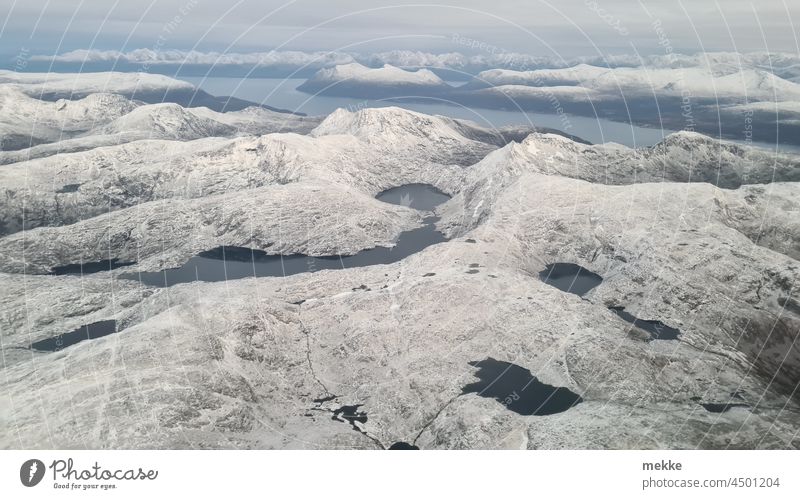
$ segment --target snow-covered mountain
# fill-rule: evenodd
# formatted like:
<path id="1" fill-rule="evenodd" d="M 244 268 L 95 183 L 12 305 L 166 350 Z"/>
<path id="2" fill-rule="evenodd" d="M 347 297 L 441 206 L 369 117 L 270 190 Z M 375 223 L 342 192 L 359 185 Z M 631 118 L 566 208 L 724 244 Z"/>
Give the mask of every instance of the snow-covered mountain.
<path id="1" fill-rule="evenodd" d="M 518 71 L 502 69 L 494 69 L 481 72 L 472 80 L 464 88 L 482 88 L 488 86 L 519 85 L 536 87 L 555 86 L 577 86 L 611 70 L 607 68 L 593 66 L 586 64 L 580 64 L 572 67 L 556 69 L 545 69 L 530 71 Z"/>
<path id="2" fill-rule="evenodd" d="M 716 141 L 700 134 L 684 132 L 670 136 L 658 146 L 636 150 L 621 147 L 593 146 L 553 134 L 532 133 L 520 143 L 513 142 L 513 132 L 486 130 L 472 123 L 395 108 L 365 109 L 355 112 L 340 109 L 323 120 L 308 136 L 286 133 L 226 139 L 218 137 L 179 143 L 164 139 L 189 140 L 219 132 L 235 136 L 234 127 L 198 117 L 169 105 L 140 106 L 130 122 L 121 117 L 103 137 L 131 136 L 130 143 L 22 161 L 13 168 L 0 169 L 0 182 L 6 194 L 0 201 L 0 220 L 5 232 L 71 223 L 102 213 L 160 199 L 199 197 L 280 183 L 311 181 L 355 185 L 372 195 L 394 185 L 425 182 L 451 194 L 463 190 L 462 180 L 476 175 L 496 184 L 505 169 L 552 173 L 601 183 L 622 184 L 654 181 L 709 182 L 729 189 L 745 183 L 798 180 L 798 159 Z M 23 178 L 15 172 L 21 167 L 27 172 Z"/>
<path id="3" fill-rule="evenodd" d="M 9 85 L 37 99 L 48 101 L 55 101 L 61 99 L 78 99 L 94 93 L 111 93 L 147 103 L 153 104 L 167 102 L 177 103 L 186 107 L 207 107 L 219 112 L 240 110 L 256 104 L 238 98 L 213 96 L 187 82 L 162 75 L 139 72 L 128 73 L 124 72 L 42 73 L 23 73 L 4 70 L 0 70 L 0 85 Z M 291 113 L 288 111 L 260 105 L 267 109 L 280 112 Z"/>
<path id="4" fill-rule="evenodd" d="M 31 97 L 16 86 L 0 84 L 0 150 L 5 151 L 22 149 L 45 143 L 49 143 L 71 138 L 103 126 L 111 121 L 132 111 L 140 104 L 118 95 L 106 93 L 94 93 L 80 99 L 70 100 L 44 101 Z"/>
<path id="5" fill-rule="evenodd" d="M 138 108 L 101 128 L 98 133 L 103 134 L 149 134 L 154 138 L 188 140 L 205 137 L 220 136 L 229 136 L 235 134 L 235 128 L 215 120 L 197 115 L 177 104 L 171 103 L 149 105 Z"/>
<path id="6" fill-rule="evenodd" d="M 451 193 L 467 166 L 498 147 L 498 135 L 475 125 L 394 108 L 353 111 L 339 110 L 328 117 L 307 136 L 285 133 L 230 139 L 212 138 L 190 142 L 180 142 L 147 140 L 24 161 L 16 164 L 28 173 L 22 178 L 11 169 L 0 169 L 3 188 L 7 195 L 0 203 L 0 223 L 8 233 L 24 228 L 70 223 L 108 211 L 158 199 L 181 197 L 192 198 L 279 183 L 309 181 L 353 183 L 373 194 L 390 187 L 407 183 L 429 183 Z M 232 127 L 193 117 L 190 110 L 179 111 L 170 105 L 142 106 L 129 123 L 125 117 L 114 123 L 109 136 L 148 134 L 148 138 L 164 138 L 181 133 L 181 140 L 216 130 L 230 132 Z M 80 186 L 71 192 L 59 192 L 67 186 Z M 458 130 L 484 140 L 469 138 Z"/>
<path id="7" fill-rule="evenodd" d="M 758 101 L 800 101 L 800 85 L 760 69 L 744 69 L 720 73 L 709 67 L 672 68 L 626 67 L 612 69 L 581 64 L 570 68 L 528 71 L 494 70 L 482 72 L 464 88 L 484 88 L 488 86 L 501 90 L 507 86 L 545 87 L 560 97 L 580 96 L 589 94 L 594 99 L 640 98 L 649 96 L 668 97 L 722 101 L 747 99 Z M 585 91 L 571 94 L 562 90 L 571 87 L 577 87 Z"/>
<path id="8" fill-rule="evenodd" d="M 140 72 L 133 73 L 109 72 L 94 73 L 90 72 L 80 73 L 23 73 L 4 70 L 0 70 L 0 84 L 12 84 L 30 96 L 47 100 L 54 100 L 58 98 L 64 98 L 73 99 L 96 93 L 110 93 L 129 96 L 136 94 L 165 93 L 171 91 L 192 91 L 196 89 L 189 83 L 174 79 L 163 75 Z"/>
<path id="9" fill-rule="evenodd" d="M 451 88 L 440 78 L 428 69 L 421 69 L 414 71 L 409 71 L 387 64 L 380 68 L 370 68 L 355 62 L 319 70 L 314 76 L 299 86 L 298 90 L 310 93 L 332 95 L 352 95 L 357 94 L 365 97 L 374 98 L 387 95 L 398 96 L 405 92 L 412 96 L 435 94 L 445 92 Z"/>
<path id="10" fill-rule="evenodd" d="M 327 117 L 310 134 L 315 137 L 342 135 L 355 137 L 372 147 L 384 150 L 391 150 L 398 155 L 405 153 L 413 154 L 418 157 L 428 157 L 432 161 L 445 164 L 452 163 L 467 165 L 474 163 L 495 147 L 491 144 L 469 138 L 458 127 L 455 120 L 439 116 L 431 116 L 395 107 L 365 109 L 354 112 L 343 109 L 338 109 Z M 477 125 L 473 125 L 473 130 L 478 129 Z"/>
<path id="11" fill-rule="evenodd" d="M 708 183 L 726 189 L 735 189 L 746 184 L 767 184 L 773 182 L 800 182 L 800 157 L 744 147 L 733 143 L 718 141 L 697 133 L 679 132 L 670 135 L 654 146 L 634 149 L 618 145 L 589 145 L 576 142 L 559 135 L 534 133 L 529 135 L 520 143 L 513 142 L 502 148 L 489 154 L 469 171 L 462 191 L 465 211 L 472 214 L 474 224 L 480 223 L 492 207 L 493 200 L 522 174 L 529 173 L 579 179 L 597 184 L 620 185 L 661 182 L 678 183 Z"/>
<path id="12" fill-rule="evenodd" d="M 322 119 L 281 112 L 254 105 L 236 111 L 220 112 L 204 107 L 186 107 L 170 102 L 148 104 L 128 98 L 122 94 L 138 94 L 137 85 L 151 92 L 176 87 L 194 92 L 194 87 L 165 77 L 149 78 L 138 76 L 123 77 L 118 74 L 99 75 L 88 73 L 79 78 L 55 74 L 51 80 L 34 74 L 15 75 L 5 79 L 14 83 L 0 83 L 0 165 L 67 152 L 81 151 L 143 139 L 161 139 L 192 140 L 204 137 L 254 135 L 279 132 L 309 133 Z M 40 98 L 44 92 L 52 96 L 66 94 L 69 85 L 78 85 L 69 97 L 56 100 L 44 100 Z M 87 93 L 101 87 L 118 93 Z"/>

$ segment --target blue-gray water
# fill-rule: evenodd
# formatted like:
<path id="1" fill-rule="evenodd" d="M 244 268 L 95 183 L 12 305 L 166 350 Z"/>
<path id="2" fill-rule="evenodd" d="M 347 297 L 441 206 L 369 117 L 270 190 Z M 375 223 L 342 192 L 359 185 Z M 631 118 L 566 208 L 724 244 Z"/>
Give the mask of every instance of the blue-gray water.
<path id="1" fill-rule="evenodd" d="M 424 113 L 471 120 L 488 127 L 500 127 L 508 125 L 532 125 L 558 129 L 585 139 L 593 143 L 617 142 L 631 147 L 655 144 L 672 131 L 633 126 L 608 120 L 577 116 L 471 108 L 432 99 L 427 102 L 384 100 L 374 100 L 327 96 L 315 96 L 295 90 L 305 79 L 250 79 L 215 77 L 188 77 L 183 79 L 214 95 L 229 95 L 258 103 L 313 115 L 328 115 L 339 107 L 354 111 L 368 107 L 378 107 L 397 106 Z"/>
<path id="2" fill-rule="evenodd" d="M 353 255 L 337 255 L 316 257 L 299 254 L 282 255 L 268 254 L 262 250 L 240 247 L 224 246 L 205 251 L 191 258 L 180 267 L 160 271 L 123 274 L 122 278 L 137 280 L 147 285 L 165 287 L 181 283 L 200 281 L 221 281 L 251 277 L 284 277 L 301 273 L 351 268 L 397 262 L 432 245 L 447 240 L 436 228 L 434 223 L 438 220 L 434 215 L 424 218 L 425 226 L 402 232 L 393 247 L 377 247 L 360 251 Z M 382 192 L 376 198 L 388 203 L 405 205 L 428 213 L 450 197 L 431 186 L 422 184 L 409 184 Z"/>
<path id="3" fill-rule="evenodd" d="M 424 113 L 471 120 L 488 127 L 500 127 L 508 125 L 532 125 L 557 129 L 595 143 L 613 142 L 632 147 L 641 147 L 655 144 L 675 130 L 643 127 L 599 118 L 561 114 L 551 114 L 519 111 L 472 108 L 439 100 L 430 99 L 426 102 L 363 99 L 331 96 L 314 96 L 295 89 L 306 80 L 302 78 L 279 79 L 272 78 L 198 77 L 184 77 L 183 79 L 213 95 L 222 96 L 231 96 L 279 108 L 305 113 L 309 115 L 328 115 L 339 107 L 354 111 L 368 107 L 397 106 Z M 749 145 L 775 151 L 775 144 L 751 142 Z M 780 145 L 782 151 L 800 153 L 800 146 Z M 454 86 L 460 85 L 464 82 L 447 82 Z"/>

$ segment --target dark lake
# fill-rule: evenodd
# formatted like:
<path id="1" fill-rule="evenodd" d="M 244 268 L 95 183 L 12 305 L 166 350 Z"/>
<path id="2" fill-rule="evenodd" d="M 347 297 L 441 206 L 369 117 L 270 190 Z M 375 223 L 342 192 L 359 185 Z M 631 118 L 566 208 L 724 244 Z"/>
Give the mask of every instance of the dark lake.
<path id="1" fill-rule="evenodd" d="M 420 450 L 418 449 L 420 448 L 415 445 L 400 441 L 401 442 L 396 442 L 391 445 L 388 450 Z"/>
<path id="2" fill-rule="evenodd" d="M 67 333 L 35 342 L 30 345 L 33 350 L 54 352 L 75 344 L 81 341 L 103 337 L 117 332 L 117 324 L 115 320 L 105 320 L 82 326 Z"/>
<path id="3" fill-rule="evenodd" d="M 316 257 L 299 254 L 281 255 L 268 254 L 264 251 L 243 247 L 225 246 L 202 252 L 190 259 L 180 267 L 161 271 L 123 274 L 122 278 L 138 280 L 147 285 L 165 287 L 180 283 L 199 281 L 221 281 L 251 277 L 284 277 L 301 273 L 351 268 L 394 263 L 422 250 L 431 245 L 446 241 L 444 235 L 435 228 L 436 216 L 429 216 L 424 219 L 424 226 L 401 233 L 392 248 L 379 246 L 347 256 L 330 256 Z M 420 184 L 411 184 L 383 191 L 375 197 L 379 200 L 394 204 L 403 204 L 422 211 L 429 211 L 450 198 L 431 186 Z"/>
<path id="4" fill-rule="evenodd" d="M 576 264 L 570 263 L 554 263 L 546 266 L 544 270 L 539 273 L 540 279 L 545 283 L 555 287 L 560 290 L 582 296 L 602 282 L 602 277 Z"/>
<path id="5" fill-rule="evenodd" d="M 472 383 L 463 387 L 462 394 L 473 393 L 486 398 L 492 398 L 518 414 L 543 416 L 563 412 L 580 403 L 582 399 L 579 395 L 564 387 L 556 387 L 540 382 L 529 370 L 515 364 L 497 360 L 490 357 L 485 360 L 470 362 L 471 366 L 479 368 L 475 376 L 479 378 L 478 382 Z"/>
<path id="6" fill-rule="evenodd" d="M 77 263 L 54 267 L 52 269 L 52 274 L 59 275 L 80 275 L 112 270 L 121 267 L 133 265 L 136 262 L 121 262 L 117 258 L 112 259 L 91 262 Z"/>
<path id="7" fill-rule="evenodd" d="M 365 411 L 358 411 L 361 406 L 360 404 L 358 405 L 345 405 L 333 411 L 332 419 L 338 421 L 349 423 L 355 431 L 364 432 L 355 423 L 365 424 L 369 419 Z"/>
<path id="8" fill-rule="evenodd" d="M 450 199 L 451 197 L 428 184 L 407 184 L 402 186 L 386 190 L 380 193 L 376 197 L 378 200 L 392 204 L 405 206 L 422 211 L 432 211 L 439 205 Z"/>
<path id="9" fill-rule="evenodd" d="M 733 408 L 738 407 L 750 407 L 746 404 L 740 403 L 703 403 L 699 404 L 708 412 L 717 413 L 721 413 L 726 412 Z"/>
<path id="10" fill-rule="evenodd" d="M 680 334 L 679 329 L 673 328 L 660 321 L 654 320 L 646 320 L 640 319 L 625 311 L 623 307 L 609 307 L 609 309 L 622 319 L 636 327 L 645 331 L 650 334 L 650 340 L 677 340 Z"/>
<path id="11" fill-rule="evenodd" d="M 78 191 L 80 187 L 81 184 L 66 184 L 56 191 L 56 193 L 73 193 Z"/>

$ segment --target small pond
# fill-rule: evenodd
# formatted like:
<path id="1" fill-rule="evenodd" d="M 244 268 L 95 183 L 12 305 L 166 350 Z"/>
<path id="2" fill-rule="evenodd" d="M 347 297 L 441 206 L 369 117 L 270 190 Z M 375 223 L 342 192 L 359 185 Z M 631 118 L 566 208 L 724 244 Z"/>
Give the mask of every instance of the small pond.
<path id="1" fill-rule="evenodd" d="M 433 186 L 428 184 L 423 184 L 415 183 L 389 189 L 378 194 L 375 198 L 381 201 L 392 204 L 405 206 L 422 211 L 432 211 L 439 205 L 450 199 L 450 197 Z"/>
<path id="2" fill-rule="evenodd" d="M 602 277 L 576 264 L 559 262 L 547 265 L 545 269 L 539 273 L 540 279 L 545 283 L 555 287 L 562 291 L 575 294 L 579 296 L 583 296 L 592 289 L 602 283 Z"/>

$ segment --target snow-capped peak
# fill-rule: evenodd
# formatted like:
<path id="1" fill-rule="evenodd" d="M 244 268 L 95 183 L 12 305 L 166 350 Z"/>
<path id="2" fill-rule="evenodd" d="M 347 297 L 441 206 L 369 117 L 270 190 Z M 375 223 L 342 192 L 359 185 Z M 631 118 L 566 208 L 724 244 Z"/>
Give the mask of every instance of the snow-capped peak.
<path id="1" fill-rule="evenodd" d="M 378 108 L 367 108 L 352 112 L 342 108 L 336 110 L 311 132 L 311 136 L 346 134 L 369 140 L 380 135 L 407 136 L 448 138 L 456 140 L 465 140 L 464 136 L 458 133 L 451 125 L 451 120 L 443 117 L 428 115 L 393 106 Z"/>
<path id="2" fill-rule="evenodd" d="M 29 95 L 37 97 L 42 94 L 87 95 L 94 93 L 111 93 L 127 95 L 139 92 L 175 90 L 191 90 L 195 88 L 192 84 L 162 75 L 137 72 L 133 73 L 111 72 L 85 73 L 21 73 L 4 70 L 0 70 L 0 83 L 6 83 L 17 84 L 21 90 Z"/>
<path id="3" fill-rule="evenodd" d="M 332 68 L 321 69 L 309 81 L 324 82 L 338 82 L 365 83 L 383 85 L 411 85 L 434 86 L 447 85 L 444 81 L 429 70 L 425 69 L 414 71 L 409 71 L 387 64 L 380 68 L 370 68 L 358 63 L 354 62 L 349 64 L 339 65 Z"/>

